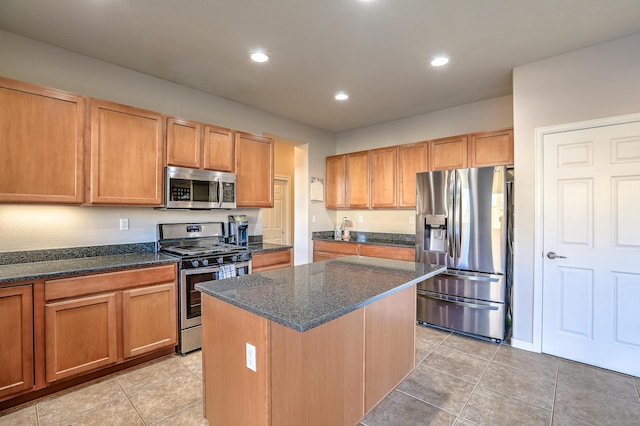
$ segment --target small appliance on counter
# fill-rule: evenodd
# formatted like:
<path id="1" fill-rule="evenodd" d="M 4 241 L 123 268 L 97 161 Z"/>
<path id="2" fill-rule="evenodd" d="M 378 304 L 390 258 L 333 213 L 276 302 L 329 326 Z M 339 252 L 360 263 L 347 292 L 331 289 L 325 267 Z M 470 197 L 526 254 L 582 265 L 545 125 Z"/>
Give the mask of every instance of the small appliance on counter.
<path id="1" fill-rule="evenodd" d="M 246 215 L 228 215 L 228 231 L 229 229 L 228 238 L 228 244 L 234 244 L 239 246 L 248 247 L 248 221 Z"/>

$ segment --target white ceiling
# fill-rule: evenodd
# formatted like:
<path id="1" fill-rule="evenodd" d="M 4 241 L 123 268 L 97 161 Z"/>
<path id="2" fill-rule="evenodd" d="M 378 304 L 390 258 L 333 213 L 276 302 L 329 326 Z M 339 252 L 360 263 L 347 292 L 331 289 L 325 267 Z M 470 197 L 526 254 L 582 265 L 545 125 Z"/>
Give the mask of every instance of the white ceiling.
<path id="1" fill-rule="evenodd" d="M 5 30 L 271 112 L 318 128 L 339 132 L 424 113 L 462 104 L 512 94 L 511 72 L 514 67 L 573 50 L 640 32 L 640 0 L 374 0 L 366 2 L 358 0 L 0 0 L 0 28 Z M 260 47 L 270 55 L 270 62 L 258 64 L 249 61 L 249 54 Z M 447 53 L 452 62 L 436 70 L 429 65 L 432 56 Z M 336 102 L 333 97 L 338 90 L 346 90 L 351 95 L 347 102 Z"/>

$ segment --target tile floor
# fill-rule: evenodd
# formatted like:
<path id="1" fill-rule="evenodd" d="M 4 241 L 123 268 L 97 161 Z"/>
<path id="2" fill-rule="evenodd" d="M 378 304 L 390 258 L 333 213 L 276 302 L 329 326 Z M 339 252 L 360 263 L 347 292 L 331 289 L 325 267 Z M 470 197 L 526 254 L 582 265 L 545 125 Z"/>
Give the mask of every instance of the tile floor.
<path id="1" fill-rule="evenodd" d="M 490 343 L 418 325 L 416 344 L 416 370 L 362 421 L 361 425 L 552 425 L 640 425 L 640 379 L 545 355 L 536 354 Z M 49 396 L 0 416 L 0 425 L 207 425 L 202 416 L 202 378 L 201 353 L 197 351 L 185 357 L 169 356 L 84 385 Z"/>

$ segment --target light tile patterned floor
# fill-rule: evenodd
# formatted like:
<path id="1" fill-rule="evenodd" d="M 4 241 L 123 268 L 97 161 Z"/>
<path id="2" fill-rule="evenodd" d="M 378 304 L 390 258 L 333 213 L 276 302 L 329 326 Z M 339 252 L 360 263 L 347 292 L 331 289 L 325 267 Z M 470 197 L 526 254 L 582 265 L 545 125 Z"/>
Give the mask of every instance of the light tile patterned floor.
<path id="1" fill-rule="evenodd" d="M 404 381 L 361 422 L 364 426 L 415 425 L 640 425 L 640 378 L 635 378 L 549 356 L 532 353 L 418 325 L 416 344 L 416 370 Z M 109 377 L 46 397 L 0 416 L 0 425 L 207 425 L 202 416 L 202 373 L 201 352 L 197 351 L 186 356 L 170 356 L 130 369 Z"/>

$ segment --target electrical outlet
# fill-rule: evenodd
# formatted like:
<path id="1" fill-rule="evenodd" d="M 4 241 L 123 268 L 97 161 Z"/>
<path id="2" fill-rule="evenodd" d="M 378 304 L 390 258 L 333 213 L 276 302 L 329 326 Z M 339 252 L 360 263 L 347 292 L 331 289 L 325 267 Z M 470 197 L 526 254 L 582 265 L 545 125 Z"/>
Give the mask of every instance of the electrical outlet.
<path id="1" fill-rule="evenodd" d="M 129 220 L 125 218 L 126 219 L 120 219 L 119 225 L 119 229 L 122 231 L 128 230 L 129 228 Z"/>
<path id="2" fill-rule="evenodd" d="M 410 224 L 414 224 L 415 222 L 415 218 L 414 216 L 410 216 L 409 218 L 409 222 Z"/>
<path id="3" fill-rule="evenodd" d="M 358 221 L 359 223 L 363 223 L 364 221 L 364 220 L 363 216 L 358 216 Z"/>
<path id="4" fill-rule="evenodd" d="M 256 347 L 248 343 L 246 343 L 246 362 L 247 368 L 255 372 L 257 371 L 256 362 Z"/>
<path id="5" fill-rule="evenodd" d="M 316 223 L 316 217 L 314 214 L 312 217 L 312 223 Z"/>

